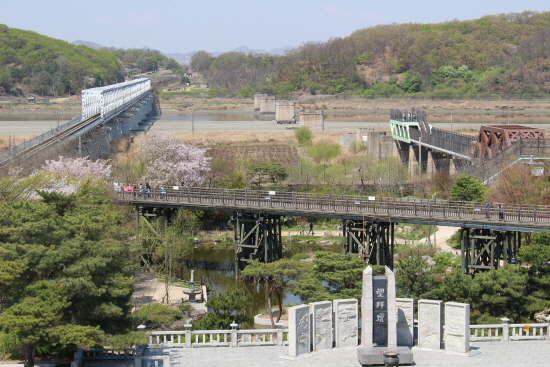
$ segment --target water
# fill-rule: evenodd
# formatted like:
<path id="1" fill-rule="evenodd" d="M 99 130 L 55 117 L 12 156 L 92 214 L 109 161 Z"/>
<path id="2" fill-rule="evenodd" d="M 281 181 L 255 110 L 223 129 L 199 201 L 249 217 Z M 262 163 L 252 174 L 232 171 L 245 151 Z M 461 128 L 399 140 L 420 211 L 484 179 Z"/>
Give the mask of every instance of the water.
<path id="1" fill-rule="evenodd" d="M 209 285 L 210 289 L 215 293 L 222 293 L 227 290 L 236 288 L 241 289 L 246 293 L 247 301 L 246 313 L 252 317 L 258 314 L 267 312 L 267 301 L 268 291 L 265 282 L 241 281 L 237 280 L 235 274 L 235 255 L 233 246 L 231 244 L 226 247 L 222 245 L 214 246 L 200 245 L 192 250 L 192 252 L 184 262 L 183 270 L 177 275 L 182 279 L 190 280 L 191 270 L 194 270 L 194 278 L 197 283 L 201 282 Z M 291 245 L 287 242 L 283 253 L 283 257 L 290 257 L 297 253 L 312 253 L 316 251 L 326 249 L 338 252 L 342 250 L 340 245 L 327 246 L 315 244 L 297 244 Z M 302 303 L 299 297 L 295 296 L 290 292 L 286 292 L 283 299 L 283 304 L 300 304 Z M 243 326 L 243 328 L 258 328 L 262 326 L 254 325 L 252 320 Z M 273 297 L 272 304 L 273 309 L 277 307 L 277 301 Z"/>

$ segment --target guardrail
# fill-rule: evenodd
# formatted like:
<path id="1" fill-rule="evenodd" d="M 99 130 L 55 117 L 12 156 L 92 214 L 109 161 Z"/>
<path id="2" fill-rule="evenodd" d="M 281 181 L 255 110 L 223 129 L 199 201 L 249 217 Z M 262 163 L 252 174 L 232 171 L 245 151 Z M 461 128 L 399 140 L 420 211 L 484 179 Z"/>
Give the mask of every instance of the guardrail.
<path id="1" fill-rule="evenodd" d="M 118 186 L 117 190 L 120 199 L 130 202 L 138 202 L 153 201 L 162 203 L 185 204 L 204 206 L 226 207 L 230 209 L 241 208 L 269 208 L 290 211 L 294 210 L 324 213 L 385 216 L 420 217 L 428 219 L 471 220 L 478 221 L 485 220 L 498 222 L 502 212 L 502 221 L 517 223 L 535 224 L 543 226 L 550 225 L 550 206 L 544 205 L 493 203 L 487 213 L 482 202 L 451 201 L 428 199 L 413 199 L 369 196 L 316 194 L 314 193 L 280 192 L 260 190 L 252 190 L 201 188 L 194 187 L 164 190 L 152 190 L 148 192 L 138 192 L 135 188 L 126 186 Z M 503 206 L 502 211 L 498 209 L 499 204 Z"/>
<path id="2" fill-rule="evenodd" d="M 245 346 L 288 345 L 287 338 L 289 329 L 283 329 L 281 324 L 277 324 L 277 329 L 262 329 L 236 330 L 237 324 L 232 323 L 232 330 L 191 330 L 192 324 L 185 324 L 186 330 L 182 331 L 155 331 L 150 334 L 148 348 L 183 347 L 188 348 L 209 346 L 214 347 L 224 346 L 233 347 Z"/>
<path id="3" fill-rule="evenodd" d="M 550 340 L 550 316 L 546 318 L 548 323 L 522 324 L 509 324 L 509 318 L 502 318 L 503 324 L 472 325 L 470 327 L 470 341 L 501 341 L 505 342 L 523 340 Z"/>

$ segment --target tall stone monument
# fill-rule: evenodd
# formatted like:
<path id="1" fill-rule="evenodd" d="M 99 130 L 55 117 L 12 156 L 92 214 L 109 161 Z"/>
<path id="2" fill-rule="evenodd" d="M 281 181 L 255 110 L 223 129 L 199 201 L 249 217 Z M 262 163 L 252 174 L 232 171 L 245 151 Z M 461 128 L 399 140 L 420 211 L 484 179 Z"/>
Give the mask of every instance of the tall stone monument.
<path id="1" fill-rule="evenodd" d="M 359 362 L 363 365 L 375 365 L 384 364 L 384 353 L 393 352 L 398 354 L 400 364 L 408 364 L 413 363 L 413 356 L 409 347 L 397 347 L 397 315 L 396 300 L 395 277 L 393 272 L 387 267 L 385 267 L 385 276 L 373 276 L 372 267 L 368 266 L 363 273 L 362 318 L 361 346 L 357 350 Z"/>

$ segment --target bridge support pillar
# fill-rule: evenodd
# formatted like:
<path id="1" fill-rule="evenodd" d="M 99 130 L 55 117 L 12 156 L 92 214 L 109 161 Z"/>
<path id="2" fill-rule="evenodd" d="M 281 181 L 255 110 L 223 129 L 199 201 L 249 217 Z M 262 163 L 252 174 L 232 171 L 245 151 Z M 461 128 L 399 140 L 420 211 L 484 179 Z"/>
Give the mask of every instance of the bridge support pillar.
<path id="1" fill-rule="evenodd" d="M 394 241 L 394 223 L 370 221 L 356 221 L 348 220 L 344 222 L 343 233 L 345 239 L 344 246 L 344 254 L 356 254 L 362 257 L 367 264 L 378 265 L 385 265 L 393 269 Z"/>
<path id="2" fill-rule="evenodd" d="M 248 263 L 256 259 L 266 263 L 274 262 L 282 257 L 282 235 L 280 215 L 235 213 L 233 217 L 235 225 L 235 249 L 236 269 L 242 270 Z"/>
<path id="3" fill-rule="evenodd" d="M 485 270 L 497 270 L 501 265 L 501 263 L 514 263 L 518 250 L 521 245 L 521 232 L 517 231 L 500 231 L 488 229 L 464 228 L 460 228 L 461 255 L 462 259 L 462 273 L 469 274 Z"/>

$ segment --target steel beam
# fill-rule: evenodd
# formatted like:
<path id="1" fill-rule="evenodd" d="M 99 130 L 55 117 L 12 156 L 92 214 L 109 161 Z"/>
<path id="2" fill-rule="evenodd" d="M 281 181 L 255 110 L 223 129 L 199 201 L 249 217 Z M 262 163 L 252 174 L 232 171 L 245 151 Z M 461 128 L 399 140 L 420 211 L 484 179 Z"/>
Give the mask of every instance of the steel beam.
<path id="1" fill-rule="evenodd" d="M 385 265 L 393 269 L 394 242 L 394 223 L 389 222 L 367 221 L 361 221 L 345 220 L 343 227 L 343 235 L 345 239 L 344 246 L 344 254 L 355 254 L 360 256 L 364 259 L 366 264 L 379 265 Z"/>

